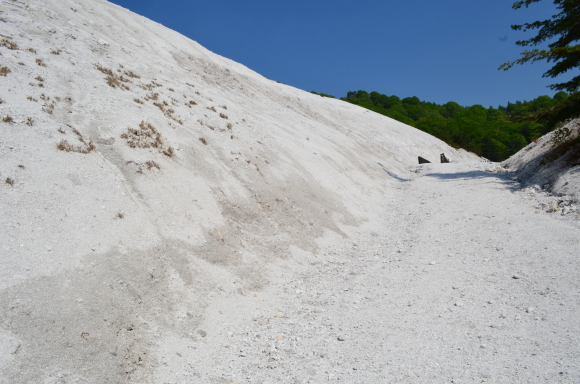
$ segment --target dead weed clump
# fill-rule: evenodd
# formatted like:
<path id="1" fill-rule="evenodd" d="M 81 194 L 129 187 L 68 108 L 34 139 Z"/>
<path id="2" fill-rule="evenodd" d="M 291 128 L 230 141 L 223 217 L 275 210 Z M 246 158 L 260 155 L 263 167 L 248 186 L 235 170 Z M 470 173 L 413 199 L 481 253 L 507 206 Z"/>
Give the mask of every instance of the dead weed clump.
<path id="1" fill-rule="evenodd" d="M 122 134 L 121 137 L 125 139 L 131 148 L 152 148 L 156 149 L 161 153 L 169 157 L 174 157 L 174 149 L 171 147 L 166 147 L 164 144 L 164 139 L 159 131 L 150 123 L 142 121 L 139 126 L 140 129 L 128 128 L 127 132 Z"/>
<path id="2" fill-rule="evenodd" d="M 7 123 L 13 123 L 14 121 L 14 120 L 11 116 L 7 115 L 3 118 L 2 117 L 2 122 Z"/>
<path id="3" fill-rule="evenodd" d="M 46 104 L 42 107 L 42 111 L 46 112 L 47 113 L 52 115 L 54 111 L 56 105 L 55 101 L 53 101 L 48 104 Z"/>
<path id="4" fill-rule="evenodd" d="M 154 82 L 156 81 L 151 81 L 151 83 L 149 84 L 143 84 L 137 85 L 142 89 L 151 91 L 155 88 L 157 87 L 161 87 L 161 84 Z"/>
<path id="5" fill-rule="evenodd" d="M 137 168 L 136 173 L 140 174 L 144 174 L 145 167 L 147 171 L 151 171 L 153 169 L 161 170 L 161 168 L 157 162 L 151 160 L 143 163 L 132 161 L 127 161 L 126 164 L 129 165 L 133 165 Z"/>
<path id="6" fill-rule="evenodd" d="M 144 99 L 148 101 L 151 100 L 158 100 L 159 96 L 159 93 L 155 93 L 151 92 L 151 93 L 145 96 Z"/>
<path id="7" fill-rule="evenodd" d="M 8 67 L 4 66 L 0 66 L 0 76 L 2 76 L 6 77 L 8 73 L 12 72 L 11 71 Z"/>
<path id="8" fill-rule="evenodd" d="M 117 74 L 110 69 L 104 67 L 96 63 L 95 68 L 107 76 L 105 79 L 108 85 L 114 88 L 119 88 L 123 90 L 130 90 L 130 88 L 123 83 L 131 83 L 131 81 L 123 76 Z"/>
<path id="9" fill-rule="evenodd" d="M 39 66 L 46 67 L 46 63 L 41 58 L 37 58 L 35 61 Z"/>
<path id="10" fill-rule="evenodd" d="M 129 77 L 133 78 L 140 79 L 141 77 L 133 72 L 134 71 L 127 70 L 123 72 L 125 73 L 124 74 Z"/>
<path id="11" fill-rule="evenodd" d="M 68 152 L 74 152 L 78 153 L 87 154 L 91 152 L 96 149 L 96 145 L 91 141 L 87 142 L 80 132 L 73 127 L 72 131 L 76 134 L 78 139 L 81 143 L 81 145 L 74 145 L 70 143 L 65 139 L 61 140 L 57 145 L 57 149 Z"/>
<path id="12" fill-rule="evenodd" d="M 11 50 L 18 50 L 19 48 L 17 44 L 8 39 L 4 38 L 3 38 L 1 39 L 0 40 L 0 46 L 6 47 L 7 48 Z"/>
<path id="13" fill-rule="evenodd" d="M 13 187 L 14 186 L 15 180 L 12 178 L 8 177 L 5 179 L 5 183 L 8 184 Z"/>

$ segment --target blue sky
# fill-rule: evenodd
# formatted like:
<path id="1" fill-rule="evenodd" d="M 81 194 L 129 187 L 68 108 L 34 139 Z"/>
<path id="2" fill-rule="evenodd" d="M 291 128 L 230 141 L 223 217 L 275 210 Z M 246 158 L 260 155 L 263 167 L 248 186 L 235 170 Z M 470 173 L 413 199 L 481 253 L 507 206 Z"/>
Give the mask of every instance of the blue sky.
<path id="1" fill-rule="evenodd" d="M 417 96 L 422 100 L 442 103 L 453 101 L 463 105 L 481 104 L 486 107 L 504 105 L 509 101 L 529 100 L 544 94 L 552 96 L 555 92 L 545 86 L 564 79 L 541 78 L 550 65 L 544 62 L 514 67 L 507 72 L 496 70 L 501 63 L 518 58 L 523 48 L 515 45 L 515 41 L 531 35 L 511 30 L 509 25 L 549 18 L 555 11 L 552 0 L 545 0 L 519 10 L 511 9 L 512 0 L 488 0 L 484 1 L 454 0 L 435 1 L 431 0 L 299 0 L 287 1 L 265 0 L 113 0 L 112 2 L 164 25 L 196 41 L 211 51 L 241 63 L 266 77 L 308 91 L 312 90 L 342 97 L 349 91 L 364 90 L 402 97 Z"/>

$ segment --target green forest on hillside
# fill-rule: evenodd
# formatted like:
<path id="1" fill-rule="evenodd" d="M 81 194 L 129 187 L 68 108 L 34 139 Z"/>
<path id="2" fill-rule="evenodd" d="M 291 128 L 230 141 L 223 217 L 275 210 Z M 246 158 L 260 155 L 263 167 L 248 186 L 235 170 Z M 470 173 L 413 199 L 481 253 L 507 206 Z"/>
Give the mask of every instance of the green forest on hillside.
<path id="1" fill-rule="evenodd" d="M 341 99 L 387 116 L 417 128 L 434 136 L 457 148 L 463 148 L 493 161 L 503 161 L 534 140 L 553 129 L 553 125 L 542 123 L 541 114 L 546 111 L 552 111 L 565 103 L 577 98 L 578 94 L 568 100 L 570 95 L 565 92 L 558 92 L 553 97 L 542 96 L 530 101 L 510 103 L 506 106 L 492 107 L 486 108 L 480 105 L 463 106 L 451 101 L 442 105 L 430 102 L 422 101 L 417 97 L 400 98 L 396 96 L 389 96 L 375 92 L 370 93 L 360 90 L 355 92 L 349 92 Z M 330 95 L 312 92 L 324 97 L 334 97 Z"/>

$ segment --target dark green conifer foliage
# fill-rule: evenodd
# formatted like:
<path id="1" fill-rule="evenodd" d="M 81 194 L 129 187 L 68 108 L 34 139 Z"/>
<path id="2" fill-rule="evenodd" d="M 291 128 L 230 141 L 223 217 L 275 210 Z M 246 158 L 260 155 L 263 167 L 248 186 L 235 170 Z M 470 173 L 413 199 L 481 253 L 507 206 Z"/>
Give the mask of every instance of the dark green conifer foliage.
<path id="1" fill-rule="evenodd" d="M 552 41 L 546 49 L 535 49 L 523 51 L 519 59 L 501 64 L 500 69 L 507 70 L 515 65 L 545 60 L 556 63 L 542 76 L 554 78 L 569 71 L 580 67 L 580 21 L 580 0 L 553 0 L 559 12 L 548 19 L 520 25 L 512 25 L 512 29 L 520 31 L 538 30 L 537 35 L 527 40 L 520 40 L 515 43 L 523 47 L 532 46 L 537 46 L 547 41 Z M 580 90 L 580 74 L 568 81 L 551 85 L 550 88 L 556 90 L 564 90 L 568 92 L 575 92 Z M 531 4 L 542 0 L 524 0 L 514 2 L 512 8 L 518 9 L 523 6 L 527 7 Z"/>

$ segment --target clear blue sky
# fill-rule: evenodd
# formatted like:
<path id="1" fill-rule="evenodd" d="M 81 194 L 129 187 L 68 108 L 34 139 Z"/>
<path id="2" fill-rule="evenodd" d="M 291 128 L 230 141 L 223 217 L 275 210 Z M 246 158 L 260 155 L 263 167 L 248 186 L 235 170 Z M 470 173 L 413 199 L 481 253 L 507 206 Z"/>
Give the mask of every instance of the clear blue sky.
<path id="1" fill-rule="evenodd" d="M 258 0 L 113 0 L 112 2 L 164 25 L 196 41 L 211 51 L 241 63 L 264 76 L 304 90 L 322 92 L 342 98 L 349 91 L 364 90 L 402 97 L 417 96 L 422 100 L 442 103 L 453 101 L 463 105 L 481 104 L 486 107 L 502 105 L 519 100 L 529 100 L 544 94 L 552 96 L 555 92 L 545 87 L 559 79 L 541 78 L 550 65 L 544 62 L 517 66 L 507 72 L 496 70 L 501 63 L 518 58 L 522 49 L 514 42 L 531 35 L 511 30 L 509 25 L 549 18 L 555 11 L 553 1 L 545 0 L 517 11 L 511 8 L 512 0 L 445 0 L 441 1 L 427 0 L 296 0 L 290 1 Z"/>

